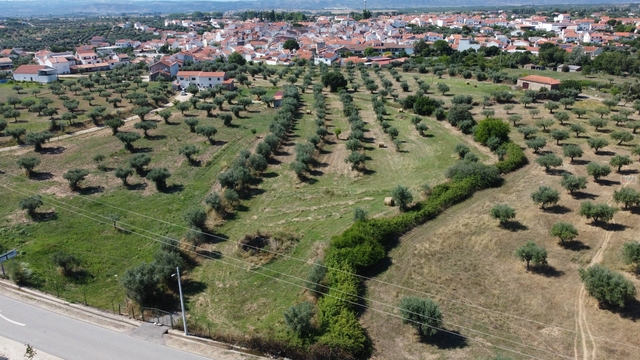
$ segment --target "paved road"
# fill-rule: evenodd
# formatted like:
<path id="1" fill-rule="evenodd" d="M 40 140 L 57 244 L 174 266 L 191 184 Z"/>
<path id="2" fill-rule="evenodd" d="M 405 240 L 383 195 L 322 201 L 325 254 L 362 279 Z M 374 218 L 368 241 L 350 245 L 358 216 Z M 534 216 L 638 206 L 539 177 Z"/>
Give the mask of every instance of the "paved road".
<path id="1" fill-rule="evenodd" d="M 69 360 L 131 359 L 143 359 L 156 360 L 160 359 L 201 360 L 205 358 L 131 336 L 126 333 L 119 333 L 67 317 L 2 296 L 0 296 L 0 335 L 21 343 L 28 343 L 36 348 L 55 356 Z"/>

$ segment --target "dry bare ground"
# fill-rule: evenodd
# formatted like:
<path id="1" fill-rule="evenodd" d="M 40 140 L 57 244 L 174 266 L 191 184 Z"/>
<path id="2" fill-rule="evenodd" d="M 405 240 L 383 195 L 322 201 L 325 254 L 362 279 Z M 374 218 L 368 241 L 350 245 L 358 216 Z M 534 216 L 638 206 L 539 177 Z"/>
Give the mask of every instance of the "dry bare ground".
<path id="1" fill-rule="evenodd" d="M 617 213 L 611 226 L 604 228 L 596 227 L 577 215 L 580 202 L 591 199 L 596 203 L 611 202 L 613 192 L 621 187 L 621 174 L 613 173 L 600 185 L 590 178 L 586 189 L 574 198 L 560 187 L 561 171 L 586 176 L 586 163 L 591 160 L 608 163 L 609 156 L 596 155 L 587 150 L 581 163 L 570 164 L 567 158 L 561 170 L 550 174 L 534 163 L 535 155 L 527 152 L 532 164 L 506 177 L 506 183 L 500 188 L 482 191 L 469 200 L 448 210 L 439 218 L 415 229 L 401 238 L 397 247 L 390 252 L 391 266 L 374 280 L 367 282 L 370 299 L 396 305 L 404 295 L 430 297 L 439 302 L 443 312 L 445 329 L 467 337 L 445 334 L 431 340 L 420 340 L 412 327 L 401 323 L 400 319 L 368 310 L 361 319 L 376 347 L 375 359 L 405 358 L 410 359 L 451 358 L 467 359 L 488 358 L 497 352 L 516 358 L 525 358 L 529 355 L 539 358 L 610 359 L 640 358 L 637 337 L 640 327 L 638 309 L 632 308 L 620 313 L 599 309 L 596 301 L 587 294 L 579 280 L 578 269 L 598 262 L 619 271 L 626 271 L 618 256 L 621 245 L 636 236 L 638 215 L 623 210 Z M 550 270 L 526 273 L 525 266 L 514 257 L 514 250 L 530 239 L 548 250 Z M 557 221 L 572 222 L 579 230 L 578 243 L 564 249 L 549 234 L 550 227 Z M 561 199 L 558 205 L 545 211 L 533 204 L 529 194 L 543 184 L 561 190 Z M 507 229 L 501 228 L 489 215 L 489 209 L 497 203 L 506 203 L 516 209 L 516 221 Z M 396 310 L 371 302 L 371 307 L 398 314 Z M 561 147 L 552 144 L 546 148 L 561 156 Z M 638 288 L 640 281 L 626 274 Z M 636 163 L 630 166 L 631 173 L 640 166 Z M 637 182 L 626 185 L 638 188 Z M 624 154 L 626 149 L 615 149 Z"/>

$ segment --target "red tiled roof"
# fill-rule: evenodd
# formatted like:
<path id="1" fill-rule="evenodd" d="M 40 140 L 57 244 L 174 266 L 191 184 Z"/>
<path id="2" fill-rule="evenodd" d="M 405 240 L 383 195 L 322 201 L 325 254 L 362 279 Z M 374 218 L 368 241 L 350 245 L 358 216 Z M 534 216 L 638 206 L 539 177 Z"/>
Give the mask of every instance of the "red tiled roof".
<path id="1" fill-rule="evenodd" d="M 223 77 L 225 76 L 225 72 L 213 72 L 193 71 L 179 71 L 176 76 L 185 76 L 206 77 Z"/>
<path id="2" fill-rule="evenodd" d="M 520 78 L 520 80 L 531 82 L 539 83 L 549 85 L 558 85 L 562 82 L 558 80 L 553 78 L 543 76 L 535 75 L 530 75 Z"/>
<path id="3" fill-rule="evenodd" d="M 47 68 L 46 66 L 42 65 L 21 65 L 21 66 L 17 68 L 14 72 L 14 74 L 38 74 L 38 71 Z"/>

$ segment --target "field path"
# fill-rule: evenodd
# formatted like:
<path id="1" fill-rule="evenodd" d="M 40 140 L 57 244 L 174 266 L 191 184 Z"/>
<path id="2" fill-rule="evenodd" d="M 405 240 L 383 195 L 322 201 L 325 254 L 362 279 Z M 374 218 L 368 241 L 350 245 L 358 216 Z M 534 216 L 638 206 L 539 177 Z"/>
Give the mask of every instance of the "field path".
<path id="1" fill-rule="evenodd" d="M 581 283 L 575 305 L 576 313 L 576 334 L 574 348 L 574 356 L 575 360 L 579 360 L 578 341 L 580 341 L 582 352 L 582 360 L 596 360 L 597 346 L 587 320 L 585 308 L 585 301 L 587 293 L 583 283 Z M 609 244 L 613 235 L 612 231 L 605 230 L 603 240 L 600 246 L 592 258 L 588 266 L 591 266 L 598 263 L 602 260 L 603 255 Z M 607 202 L 607 206 L 612 202 L 613 198 L 610 198 Z M 615 225 L 615 220 L 611 222 Z M 624 183 L 620 188 L 624 187 Z M 588 351 L 590 347 L 592 351 Z"/>

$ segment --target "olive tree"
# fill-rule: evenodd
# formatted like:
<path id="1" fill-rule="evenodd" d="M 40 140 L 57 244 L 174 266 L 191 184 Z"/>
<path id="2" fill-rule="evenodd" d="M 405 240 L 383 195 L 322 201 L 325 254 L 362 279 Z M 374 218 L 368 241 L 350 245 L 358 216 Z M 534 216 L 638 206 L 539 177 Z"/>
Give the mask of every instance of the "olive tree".
<path id="1" fill-rule="evenodd" d="M 64 179 L 68 181 L 69 185 L 72 190 L 76 190 L 78 187 L 79 182 L 80 182 L 86 178 L 86 177 L 89 173 L 90 172 L 84 169 L 74 168 L 76 169 L 71 169 L 66 172 L 63 176 Z"/>
<path id="2" fill-rule="evenodd" d="M 545 248 L 537 245 L 529 240 L 526 244 L 516 249 L 515 256 L 522 261 L 526 262 L 526 270 L 529 271 L 530 269 L 530 263 L 535 267 L 547 265 L 547 252 Z"/>
<path id="3" fill-rule="evenodd" d="M 574 225 L 569 223 L 561 222 L 555 222 L 550 231 L 551 236 L 558 237 L 563 244 L 566 241 L 571 241 L 577 237 L 578 232 Z"/>
<path id="4" fill-rule="evenodd" d="M 31 177 L 33 174 L 33 169 L 40 164 L 40 159 L 36 157 L 30 156 L 29 157 L 25 157 L 17 159 L 17 163 L 19 167 L 25 169 L 25 174 L 26 172 L 27 177 Z"/>
<path id="5" fill-rule="evenodd" d="M 501 226 L 505 226 L 511 219 L 515 218 L 516 214 L 515 210 L 506 204 L 496 204 L 490 211 L 490 216 L 494 219 L 498 219 Z"/>
<path id="6" fill-rule="evenodd" d="M 146 177 L 146 178 L 154 183 L 158 191 L 161 191 L 165 189 L 167 185 L 166 183 L 167 179 L 172 175 L 167 168 L 162 167 L 160 168 L 155 168 L 150 170 Z"/>
<path id="7" fill-rule="evenodd" d="M 540 205 L 542 209 L 549 205 L 556 204 L 559 200 L 559 192 L 551 187 L 545 186 L 540 186 L 535 192 L 531 193 L 531 197 L 533 201 L 536 205 Z"/>
<path id="8" fill-rule="evenodd" d="M 415 328 L 421 336 L 427 337 L 431 337 L 437 334 L 438 330 L 442 325 L 442 312 L 441 312 L 438 304 L 432 300 L 413 296 L 402 297 L 399 305 L 400 313 L 402 317 L 403 323 L 409 324 Z"/>
<path id="9" fill-rule="evenodd" d="M 597 300 L 600 304 L 613 307 L 618 307 L 622 308 L 635 297 L 636 290 L 632 282 L 623 277 L 621 274 L 614 272 L 607 268 L 599 264 L 595 264 L 585 269 L 580 269 L 579 274 L 587 292 Z"/>
<path id="10" fill-rule="evenodd" d="M 40 195 L 36 195 L 19 200 L 19 208 L 26 211 L 29 217 L 34 218 L 36 217 L 36 210 L 44 204 Z"/>
<path id="11" fill-rule="evenodd" d="M 401 185 L 397 185 L 391 192 L 391 195 L 394 201 L 398 206 L 401 211 L 406 211 L 409 207 L 413 200 L 413 196 L 408 188 Z"/>

